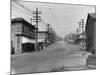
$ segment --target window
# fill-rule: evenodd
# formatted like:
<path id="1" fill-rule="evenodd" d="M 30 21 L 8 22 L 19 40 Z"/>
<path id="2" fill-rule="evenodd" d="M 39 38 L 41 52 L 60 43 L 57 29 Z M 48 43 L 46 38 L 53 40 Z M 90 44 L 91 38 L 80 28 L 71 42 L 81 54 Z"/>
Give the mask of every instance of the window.
<path id="1" fill-rule="evenodd" d="M 21 44 L 20 40 L 20 36 L 17 36 L 17 50 L 20 51 L 20 42 Z"/>
<path id="2" fill-rule="evenodd" d="M 21 32 L 22 28 L 21 30 L 22 27 L 19 25 L 17 25 L 17 32 Z"/>

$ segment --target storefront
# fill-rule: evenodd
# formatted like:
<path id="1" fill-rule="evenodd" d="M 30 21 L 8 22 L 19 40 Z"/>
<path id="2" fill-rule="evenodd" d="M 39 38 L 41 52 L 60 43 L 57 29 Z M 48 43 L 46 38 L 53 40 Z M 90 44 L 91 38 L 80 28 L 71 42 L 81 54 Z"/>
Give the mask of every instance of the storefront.
<path id="1" fill-rule="evenodd" d="M 35 51 L 34 45 L 35 41 L 34 43 L 35 37 L 35 26 L 34 26 L 28 22 L 21 18 L 14 18 L 16 19 L 12 19 L 11 24 L 11 52 L 14 54 L 18 54 L 30 51 Z"/>

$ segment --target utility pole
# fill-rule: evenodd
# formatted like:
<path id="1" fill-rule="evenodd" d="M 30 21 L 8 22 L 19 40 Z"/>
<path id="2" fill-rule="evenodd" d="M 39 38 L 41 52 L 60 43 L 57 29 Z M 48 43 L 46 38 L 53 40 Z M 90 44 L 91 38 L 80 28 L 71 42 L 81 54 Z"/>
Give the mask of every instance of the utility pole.
<path id="1" fill-rule="evenodd" d="M 32 25 L 32 18 L 30 18 L 31 23 Z"/>
<path id="2" fill-rule="evenodd" d="M 38 22 L 41 22 L 41 16 L 37 15 L 42 13 L 39 11 L 38 10 L 38 9 L 37 7 L 35 12 L 32 13 L 36 15 L 32 17 L 35 19 L 31 19 L 35 21 L 33 22 L 36 22 L 36 46 L 35 47 L 37 52 L 38 50 Z"/>
<path id="3" fill-rule="evenodd" d="M 77 40 L 78 38 L 79 34 L 78 36 L 79 32 L 79 28 L 78 27 L 76 31 L 77 33 Z"/>
<path id="4" fill-rule="evenodd" d="M 81 31 L 82 35 L 82 51 L 84 48 L 84 33 L 83 35 L 84 29 L 84 19 L 80 19 L 82 20 L 79 22 L 79 28 L 80 26 L 82 33 Z"/>
<path id="5" fill-rule="evenodd" d="M 36 8 L 36 50 L 38 50 L 38 8 Z"/>
<path id="6" fill-rule="evenodd" d="M 50 38 L 49 35 L 50 37 L 49 33 L 50 35 L 50 24 L 47 24 L 47 31 L 48 33 L 47 38 L 48 36 L 47 40 L 51 39 Z"/>
<path id="7" fill-rule="evenodd" d="M 77 27 L 76 33 L 77 31 L 77 35 L 78 35 L 79 29 Z"/>

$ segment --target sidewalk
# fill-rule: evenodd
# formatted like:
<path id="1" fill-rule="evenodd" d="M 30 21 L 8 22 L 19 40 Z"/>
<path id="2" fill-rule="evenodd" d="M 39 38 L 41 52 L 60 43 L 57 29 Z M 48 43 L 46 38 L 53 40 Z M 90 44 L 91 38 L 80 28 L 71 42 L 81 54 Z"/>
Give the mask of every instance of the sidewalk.
<path id="1" fill-rule="evenodd" d="M 87 63 L 88 67 L 93 68 L 97 69 L 96 68 L 96 55 L 94 53 L 93 55 L 89 55 L 87 59 Z"/>
<path id="2" fill-rule="evenodd" d="M 74 71 L 87 70 L 95 70 L 93 68 L 89 68 L 89 67 L 85 65 L 81 65 L 79 66 L 69 67 L 63 66 L 59 67 L 61 66 L 53 68 L 47 71 L 48 72 L 55 72 L 68 71 Z"/>

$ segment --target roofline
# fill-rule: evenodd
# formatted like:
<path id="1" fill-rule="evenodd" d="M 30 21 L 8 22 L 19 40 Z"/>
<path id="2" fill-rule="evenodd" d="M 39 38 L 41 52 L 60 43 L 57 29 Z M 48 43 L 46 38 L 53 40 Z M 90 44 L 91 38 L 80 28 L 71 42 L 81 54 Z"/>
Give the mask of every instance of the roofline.
<path id="1" fill-rule="evenodd" d="M 38 31 L 38 33 L 48 33 L 48 31 Z"/>
<path id="2" fill-rule="evenodd" d="M 31 27 L 35 29 L 35 25 L 34 27 L 33 25 L 22 18 L 13 18 L 15 19 L 11 19 L 11 24 L 19 22 L 22 23 L 26 24 L 26 25 Z"/>
<path id="3" fill-rule="evenodd" d="M 96 19 L 96 13 L 88 13 L 88 16 L 91 16 L 92 18 Z M 93 16 L 92 17 L 92 15 L 93 15 Z M 95 15 L 95 16 L 94 17 L 94 15 Z"/>

